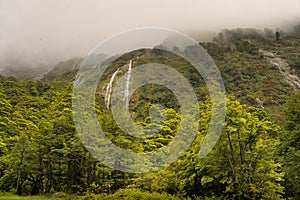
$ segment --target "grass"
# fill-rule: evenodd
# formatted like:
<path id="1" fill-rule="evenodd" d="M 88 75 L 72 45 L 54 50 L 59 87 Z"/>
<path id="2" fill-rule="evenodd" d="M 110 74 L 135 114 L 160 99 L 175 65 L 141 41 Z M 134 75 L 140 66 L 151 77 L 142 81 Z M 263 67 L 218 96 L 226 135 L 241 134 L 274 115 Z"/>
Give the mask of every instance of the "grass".
<path id="1" fill-rule="evenodd" d="M 48 200 L 53 198 L 47 198 L 43 196 L 20 196 L 16 195 L 6 194 L 3 196 L 2 195 L 1 193 L 0 200 L 45 200 L 47 199 Z"/>
<path id="2" fill-rule="evenodd" d="M 59 196 L 62 198 L 57 198 L 58 196 L 54 197 L 55 195 L 51 198 L 45 196 L 39 195 L 41 196 L 19 196 L 14 194 L 8 193 L 1 193 L 0 191 L 0 200 L 189 200 L 191 199 L 182 198 L 165 193 L 152 192 L 152 193 L 146 191 L 142 191 L 138 189 L 132 189 L 134 188 L 130 189 L 121 189 L 116 192 L 113 194 L 98 194 L 88 193 L 87 192 L 85 196 L 69 195 L 62 193 L 66 196 Z M 61 193 L 56 193 L 59 194 Z"/>
<path id="3" fill-rule="evenodd" d="M 24 196 L 20 196 L 12 193 L 4 192 L 0 192 L 0 200 L 55 200 L 53 199 L 58 200 L 62 200 L 65 198 L 55 198 L 47 197 L 44 195 L 38 195 L 30 196 L 32 195 Z M 66 198 L 69 199 L 73 199 L 71 198 Z"/>

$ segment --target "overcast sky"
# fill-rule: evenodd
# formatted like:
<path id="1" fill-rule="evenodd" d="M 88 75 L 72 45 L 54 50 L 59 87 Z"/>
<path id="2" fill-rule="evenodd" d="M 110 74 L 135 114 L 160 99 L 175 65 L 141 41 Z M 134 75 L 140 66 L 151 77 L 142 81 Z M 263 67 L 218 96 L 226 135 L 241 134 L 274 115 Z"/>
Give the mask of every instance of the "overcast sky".
<path id="1" fill-rule="evenodd" d="M 85 56 L 99 43 L 108 37 L 123 31 L 138 27 L 146 26 L 165 27 L 177 30 L 190 35 L 196 39 L 202 39 L 196 32 L 217 31 L 225 28 L 248 27 L 264 27 L 275 28 L 286 22 L 292 21 L 300 17 L 300 0 L 0 0 L 0 68 L 11 64 L 43 65 L 50 65 L 62 60 L 77 56 Z"/>

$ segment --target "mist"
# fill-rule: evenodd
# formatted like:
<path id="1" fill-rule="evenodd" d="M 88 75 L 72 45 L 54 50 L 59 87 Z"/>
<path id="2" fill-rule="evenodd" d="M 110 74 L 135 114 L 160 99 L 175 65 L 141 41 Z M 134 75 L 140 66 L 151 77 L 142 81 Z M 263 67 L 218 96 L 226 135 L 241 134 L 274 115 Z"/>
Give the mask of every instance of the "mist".
<path id="1" fill-rule="evenodd" d="M 276 28 L 299 19 L 300 15 L 300 0 L 294 0 L 211 0 L 99 0 L 0 0 L 0 70 L 6 67 L 42 67 L 49 66 L 61 61 L 76 57 L 84 57 L 98 44 L 109 37 L 123 31 L 138 27 L 146 27 L 150 26 L 171 28 L 189 35 L 199 41 L 209 40 L 216 32 L 226 28 Z"/>

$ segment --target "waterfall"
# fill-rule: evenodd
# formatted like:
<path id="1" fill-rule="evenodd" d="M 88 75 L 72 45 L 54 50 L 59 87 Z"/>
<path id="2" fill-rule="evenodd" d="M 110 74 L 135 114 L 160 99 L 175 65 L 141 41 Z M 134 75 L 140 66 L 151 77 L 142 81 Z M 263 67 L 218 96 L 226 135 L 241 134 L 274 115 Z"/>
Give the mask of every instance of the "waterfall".
<path id="1" fill-rule="evenodd" d="M 112 76 L 108 85 L 106 89 L 105 99 L 105 103 L 107 107 L 108 109 L 110 105 L 110 103 L 111 96 L 112 90 L 113 82 L 115 78 L 115 77 L 119 71 L 119 69 L 117 69 Z"/>
<path id="2" fill-rule="evenodd" d="M 129 89 L 131 78 L 132 60 L 130 60 L 130 61 L 127 73 L 126 72 L 125 83 L 125 88 L 123 101 L 125 102 L 125 106 L 127 113 L 129 110 Z M 106 106 L 109 110 L 111 97 L 113 86 L 113 82 L 116 76 L 120 69 L 120 68 L 116 70 L 112 76 L 109 83 L 106 88 L 105 101 Z"/>
<path id="3" fill-rule="evenodd" d="M 126 112 L 128 113 L 129 111 L 129 89 L 131 78 L 131 72 L 132 64 L 132 60 L 130 60 L 128 71 L 126 75 L 125 91 L 124 92 L 124 99 L 123 99 L 125 103 Z"/>
<path id="4" fill-rule="evenodd" d="M 73 82 L 74 87 L 75 86 L 78 86 L 82 83 L 84 79 L 81 80 L 81 75 L 79 75 Z"/>
<path id="5" fill-rule="evenodd" d="M 74 87 L 75 86 L 78 86 L 80 81 L 81 75 L 79 75 L 73 82 Z"/>

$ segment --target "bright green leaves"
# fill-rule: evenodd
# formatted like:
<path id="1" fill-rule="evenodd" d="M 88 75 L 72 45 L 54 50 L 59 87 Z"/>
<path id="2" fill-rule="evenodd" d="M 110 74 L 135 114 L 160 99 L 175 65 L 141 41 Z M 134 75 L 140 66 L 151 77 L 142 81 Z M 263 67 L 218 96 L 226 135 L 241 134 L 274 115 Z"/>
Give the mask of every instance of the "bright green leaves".
<path id="1" fill-rule="evenodd" d="M 139 175 L 118 172 L 107 167 L 95 160 L 83 146 L 75 130 L 71 107 L 71 84 L 64 82 L 41 83 L 37 82 L 19 82 L 15 80 L 1 80 L 0 93 L 0 189 L 7 191 L 12 191 L 24 194 L 33 194 L 57 191 L 84 192 L 88 190 L 96 192 L 112 192 L 128 185 L 141 188 L 145 190 L 161 192 L 166 191 L 170 193 L 191 196 L 217 196 L 223 199 L 279 199 L 283 196 L 293 197 L 298 195 L 300 160 L 299 145 L 300 97 L 298 93 L 288 101 L 286 108 L 286 118 L 284 130 L 272 122 L 266 112 L 262 109 L 244 105 L 231 96 L 227 100 L 227 116 L 222 134 L 217 144 L 207 157 L 200 159 L 198 153 L 208 128 L 211 114 L 211 108 L 209 99 L 204 103 L 199 103 L 200 112 L 199 127 L 196 138 L 188 151 L 174 163 L 168 167 L 158 172 Z M 107 137 L 121 148 L 140 153 L 154 151 L 168 144 L 175 137 L 181 121 L 181 114 L 177 108 L 168 108 L 160 109 L 151 103 L 138 107 L 137 103 L 131 107 L 141 113 L 133 113 L 134 122 L 150 130 L 158 130 L 157 135 L 150 138 L 134 138 L 123 132 L 118 126 L 109 111 L 104 109 L 105 105 L 95 104 L 99 124 L 103 127 Z M 187 118 L 195 119 L 192 110 Z M 87 119 L 91 117 L 87 113 L 82 119 Z M 278 156 L 279 146 L 281 150 L 282 158 Z M 185 131 L 190 128 L 184 127 Z"/>
<path id="2" fill-rule="evenodd" d="M 285 183 L 287 196 L 292 197 L 300 196 L 300 190 L 299 192 L 300 184 L 300 127 L 300 92 L 296 92 L 288 101 L 285 108 L 286 115 L 285 128 L 285 133 L 282 137 L 283 144 L 282 145 L 282 153 L 284 157 L 285 177 Z"/>
<path id="3" fill-rule="evenodd" d="M 164 179 L 173 183 L 172 187 L 177 188 L 177 191 L 191 195 L 209 196 L 213 194 L 223 198 L 238 199 L 251 199 L 255 198 L 272 199 L 279 199 L 284 192 L 284 189 L 282 185 L 283 179 L 282 165 L 276 160 L 277 151 L 280 141 L 275 137 L 279 135 L 280 128 L 270 121 L 264 110 L 240 104 L 239 102 L 232 97 L 227 98 L 227 116 L 223 132 L 217 144 L 207 157 L 200 159 L 196 156 L 202 140 L 205 135 L 206 125 L 209 120 L 210 110 L 210 106 L 205 104 L 200 103 L 201 113 L 199 128 L 200 131 L 197 136 L 194 144 L 186 154 L 174 164 L 168 168 L 168 175 Z M 167 185 L 166 190 L 172 190 Z"/>

